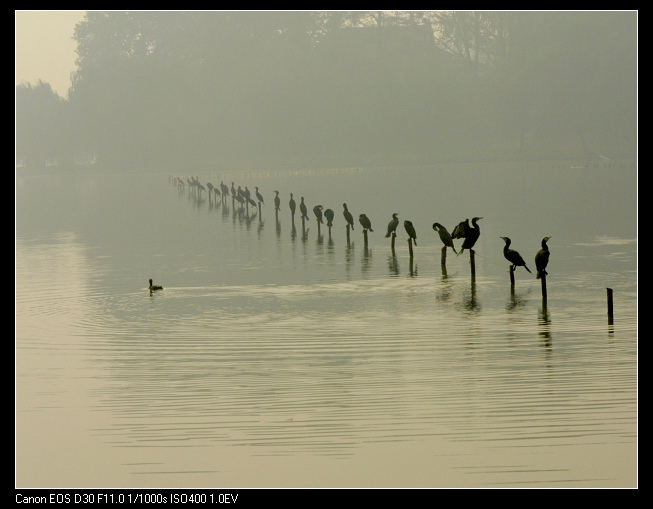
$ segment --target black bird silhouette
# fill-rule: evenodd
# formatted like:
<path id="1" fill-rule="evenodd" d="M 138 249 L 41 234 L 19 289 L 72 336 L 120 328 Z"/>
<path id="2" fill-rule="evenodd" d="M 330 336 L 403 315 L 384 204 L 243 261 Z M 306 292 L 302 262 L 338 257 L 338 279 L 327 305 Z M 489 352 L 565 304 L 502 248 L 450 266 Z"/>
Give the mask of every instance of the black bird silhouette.
<path id="1" fill-rule="evenodd" d="M 510 249 L 511 239 L 507 237 L 500 237 L 505 241 L 505 245 L 503 250 L 504 256 L 511 264 L 513 270 L 519 266 L 523 266 L 529 273 L 531 272 L 526 265 L 522 257 L 516 250 Z"/>
<path id="2" fill-rule="evenodd" d="M 468 230 L 470 229 L 469 219 L 464 220 L 466 221 L 461 221 L 453 230 L 451 234 L 452 238 L 455 239 L 465 238 Z"/>
<path id="3" fill-rule="evenodd" d="M 315 205 L 317 206 L 313 207 L 313 211 L 316 217 L 318 224 L 323 224 L 323 216 L 322 212 L 323 206 L 321 205 Z"/>
<path id="4" fill-rule="evenodd" d="M 463 244 L 459 254 L 461 254 L 466 249 L 471 250 L 474 246 L 480 236 L 480 228 L 477 223 L 478 220 L 482 219 L 482 217 L 474 217 L 472 220 L 472 225 L 470 228 L 467 224 Z"/>
<path id="5" fill-rule="evenodd" d="M 458 254 L 454 246 L 453 242 L 452 237 L 444 226 L 439 223 L 435 222 L 432 226 L 434 230 L 438 233 L 441 240 L 446 247 L 450 247 L 454 252 L 454 253 Z"/>
<path id="6" fill-rule="evenodd" d="M 547 275 L 546 268 L 548 264 L 549 260 L 550 254 L 547 244 L 548 240 L 552 237 L 544 237 L 541 243 L 541 249 L 536 253 L 535 260 L 537 274 L 536 278 L 540 279 L 542 275 Z"/>
<path id="7" fill-rule="evenodd" d="M 343 205 L 344 211 L 343 209 L 343 214 L 346 220 L 346 222 L 350 225 L 352 230 L 354 230 L 354 223 L 353 216 L 349 211 L 345 202 Z"/>
<path id="8" fill-rule="evenodd" d="M 306 206 L 304 201 L 304 197 L 301 197 L 300 204 L 300 210 L 302 219 L 309 220 L 309 218 L 307 214 L 307 206 Z"/>
<path id="9" fill-rule="evenodd" d="M 275 190 L 275 199 L 274 197 L 275 210 L 279 211 L 280 209 L 280 202 L 279 191 L 277 190 Z"/>
<path id="10" fill-rule="evenodd" d="M 392 213 L 392 218 L 388 225 L 387 230 L 387 232 L 385 236 L 386 238 L 391 237 L 392 233 L 396 233 L 396 229 L 399 223 L 398 214 L 399 213 Z"/>
<path id="11" fill-rule="evenodd" d="M 404 220 L 404 226 L 406 231 L 410 237 L 411 238 L 412 238 L 415 245 L 417 245 L 416 238 L 416 232 L 412 222 L 408 220 Z"/>
<path id="12" fill-rule="evenodd" d="M 259 187 L 255 187 L 255 193 L 258 201 L 262 204 L 264 204 L 264 199 L 262 195 L 259 191 Z"/>
<path id="13" fill-rule="evenodd" d="M 292 218 L 294 219 L 296 207 L 296 203 L 293 197 L 293 195 L 294 194 L 290 193 L 289 207 L 290 207 Z"/>
<path id="14" fill-rule="evenodd" d="M 333 225 L 334 213 L 335 212 L 331 209 L 329 208 L 324 211 L 324 217 L 326 218 L 327 222 L 327 226 L 330 227 Z"/>
<path id="15" fill-rule="evenodd" d="M 149 279 L 149 290 L 152 291 L 161 290 L 164 288 L 160 285 L 153 285 L 153 280 L 151 279 Z"/>
<path id="16" fill-rule="evenodd" d="M 220 187 L 222 192 L 222 194 L 224 197 L 228 196 L 229 192 L 228 186 L 221 181 Z"/>
<path id="17" fill-rule="evenodd" d="M 373 232 L 370 219 L 365 215 L 367 214 L 360 214 L 359 217 L 359 221 L 362 226 L 364 231 L 367 230 Z"/>

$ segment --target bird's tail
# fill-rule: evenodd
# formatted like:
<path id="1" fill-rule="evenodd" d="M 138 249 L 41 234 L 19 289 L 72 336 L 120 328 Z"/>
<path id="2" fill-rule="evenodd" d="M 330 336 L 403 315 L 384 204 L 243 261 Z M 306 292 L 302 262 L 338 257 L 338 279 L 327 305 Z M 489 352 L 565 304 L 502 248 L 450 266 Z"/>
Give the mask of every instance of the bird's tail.
<path id="1" fill-rule="evenodd" d="M 375 231 L 370 227 L 369 230 L 371 232 Z"/>
<path id="2" fill-rule="evenodd" d="M 531 270 L 525 265 L 524 264 L 525 269 L 530 273 L 531 273 Z"/>
<path id="3" fill-rule="evenodd" d="M 463 248 L 457 253 L 456 253 L 458 256 L 462 254 L 465 248 Z M 454 251 L 455 253 L 455 248 Z"/>
<path id="4" fill-rule="evenodd" d="M 392 234 L 388 233 L 385 235 L 385 238 L 389 238 L 391 235 Z"/>

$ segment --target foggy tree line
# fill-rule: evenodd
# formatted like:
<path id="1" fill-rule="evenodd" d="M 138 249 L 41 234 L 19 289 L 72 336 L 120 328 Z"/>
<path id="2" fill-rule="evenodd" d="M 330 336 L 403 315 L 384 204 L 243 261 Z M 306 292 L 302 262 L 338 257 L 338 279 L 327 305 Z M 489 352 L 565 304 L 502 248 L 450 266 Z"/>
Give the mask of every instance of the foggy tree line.
<path id="1" fill-rule="evenodd" d="M 637 18 L 635 12 L 325 11 L 89 12 L 75 30 L 78 58 L 66 98 L 59 97 L 46 82 L 20 84 L 16 89 L 16 160 L 33 167 L 55 160 L 64 165 L 92 159 L 108 167 L 179 169 L 215 168 L 217 164 L 264 164 L 302 165 L 416 163 L 475 157 L 555 157 L 559 155 L 633 157 L 636 141 Z"/>

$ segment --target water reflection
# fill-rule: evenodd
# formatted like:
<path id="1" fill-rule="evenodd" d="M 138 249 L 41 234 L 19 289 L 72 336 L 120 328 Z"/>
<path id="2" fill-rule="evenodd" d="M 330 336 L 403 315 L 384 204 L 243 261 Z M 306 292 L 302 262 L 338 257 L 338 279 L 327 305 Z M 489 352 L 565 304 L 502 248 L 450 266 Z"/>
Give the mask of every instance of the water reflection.
<path id="1" fill-rule="evenodd" d="M 475 280 L 472 280 L 468 290 L 463 291 L 463 299 L 462 304 L 465 311 L 473 313 L 477 313 L 481 310 L 481 306 L 478 299 L 477 294 L 477 285 Z"/>
<path id="2" fill-rule="evenodd" d="M 551 317 L 546 305 L 543 305 L 543 307 L 539 309 L 538 316 L 539 333 L 543 340 L 543 344 L 546 348 L 550 350 L 552 346 L 551 323 Z"/>
<path id="3" fill-rule="evenodd" d="M 399 264 L 397 257 L 393 249 L 393 251 L 392 255 L 388 256 L 388 260 L 389 274 L 390 276 L 397 277 L 400 275 Z"/>
<path id="4" fill-rule="evenodd" d="M 581 276 L 555 259 L 547 306 L 540 307 L 538 281 L 522 278 L 510 295 L 500 247 L 478 243 L 480 267 L 471 281 L 468 260 L 451 256 L 442 265 L 439 247 L 425 241 L 411 258 L 403 241 L 395 250 L 372 235 L 363 246 L 347 241 L 343 220 L 327 232 L 302 228 L 301 250 L 292 218 L 275 214 L 275 229 L 264 227 L 268 211 L 220 200 L 201 204 L 185 189 L 172 187 L 169 207 L 159 203 L 165 189 L 144 200 L 116 199 L 128 190 L 145 187 L 114 185 L 106 197 L 84 203 L 85 219 L 79 220 L 80 196 L 50 182 L 17 196 L 16 293 L 17 483 L 39 486 L 52 485 L 52 477 L 74 479 L 78 486 L 205 486 L 211 484 L 333 486 L 631 486 L 636 482 L 637 406 L 637 347 L 635 271 L 613 270 Z M 609 331 L 615 341 L 605 342 L 605 288 L 595 289 L 607 279 L 627 295 L 616 301 L 617 328 Z M 61 202 L 45 220 L 31 211 L 54 194 Z M 150 296 L 144 283 L 150 274 L 166 288 Z M 119 203 L 139 203 L 136 214 Z"/>

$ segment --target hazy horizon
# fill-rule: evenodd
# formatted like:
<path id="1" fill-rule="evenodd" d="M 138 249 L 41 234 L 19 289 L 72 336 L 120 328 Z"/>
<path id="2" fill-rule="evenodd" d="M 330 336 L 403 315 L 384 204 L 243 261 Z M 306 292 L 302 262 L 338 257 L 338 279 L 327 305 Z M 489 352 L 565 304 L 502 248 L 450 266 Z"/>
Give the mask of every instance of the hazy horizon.
<path id="1" fill-rule="evenodd" d="M 76 42 L 73 38 L 75 25 L 83 20 L 86 11 L 67 11 L 63 10 L 51 11 L 36 11 L 15 10 L 15 85 L 25 82 L 34 84 L 39 80 L 49 83 L 59 96 L 65 97 L 70 86 L 70 73 L 76 69 L 75 63 L 76 57 Z"/>

